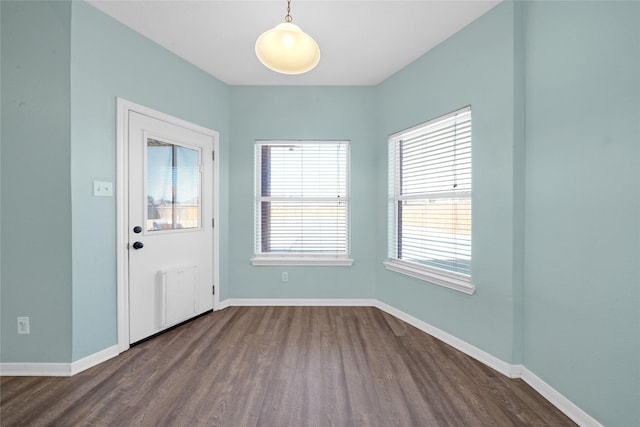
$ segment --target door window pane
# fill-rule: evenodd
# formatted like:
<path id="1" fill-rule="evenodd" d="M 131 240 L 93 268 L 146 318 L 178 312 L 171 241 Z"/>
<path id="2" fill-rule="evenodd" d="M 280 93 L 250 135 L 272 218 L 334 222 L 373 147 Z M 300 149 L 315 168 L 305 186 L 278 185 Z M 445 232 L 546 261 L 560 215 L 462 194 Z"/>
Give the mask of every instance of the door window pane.
<path id="1" fill-rule="evenodd" d="M 199 151 L 173 144 L 163 142 L 148 138 L 147 143 L 147 230 L 151 231 L 196 228 L 200 227 L 200 166 Z"/>

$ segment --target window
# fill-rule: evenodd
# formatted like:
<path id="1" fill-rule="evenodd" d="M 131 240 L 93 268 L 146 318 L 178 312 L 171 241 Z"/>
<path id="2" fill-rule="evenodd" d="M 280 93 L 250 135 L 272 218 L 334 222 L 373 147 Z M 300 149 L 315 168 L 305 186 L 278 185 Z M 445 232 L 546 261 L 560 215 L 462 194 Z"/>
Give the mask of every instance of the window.
<path id="1" fill-rule="evenodd" d="M 384 263 L 388 269 L 471 294 L 475 289 L 471 282 L 471 192 L 472 188 L 471 167 L 471 107 L 466 107 L 413 128 L 392 135 L 389 140 L 389 261 Z"/>
<path id="2" fill-rule="evenodd" d="M 196 228 L 200 227 L 200 182 L 201 178 L 200 167 L 200 154 L 199 150 L 164 142 L 149 138 L 147 142 L 147 179 L 146 183 L 147 193 L 147 231 L 186 229 Z"/>
<path id="3" fill-rule="evenodd" d="M 256 171 L 255 240 L 255 256 L 252 261 L 253 265 L 352 265 L 349 256 L 349 187 L 348 182 L 349 142 L 321 141 L 257 141 L 255 145 Z"/>

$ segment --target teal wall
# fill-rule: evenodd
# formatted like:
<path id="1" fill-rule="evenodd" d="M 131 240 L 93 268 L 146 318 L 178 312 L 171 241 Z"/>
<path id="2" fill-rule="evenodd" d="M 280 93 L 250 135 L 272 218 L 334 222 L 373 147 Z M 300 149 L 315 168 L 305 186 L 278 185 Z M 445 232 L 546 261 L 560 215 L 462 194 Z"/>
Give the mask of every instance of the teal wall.
<path id="1" fill-rule="evenodd" d="M 520 363 L 605 425 L 639 425 L 640 377 L 640 181 L 640 2 L 504 2 L 377 87 L 228 87 L 82 2 L 0 2 L 2 58 L 1 246 L 2 362 L 71 362 L 116 344 L 115 259 L 115 199 L 91 196 L 92 180 L 115 181 L 115 97 L 119 96 L 219 131 L 221 139 L 221 298 L 377 298 L 515 365 Z M 381 263 L 387 257 L 387 135 L 467 105 L 473 108 L 474 161 L 473 278 L 478 292 L 469 296 L 385 270 Z M 249 264 L 253 253 L 254 140 L 258 139 L 338 139 L 351 141 L 352 267 L 260 267 Z M 31 316 L 32 335 L 16 335 L 16 316 Z M 289 282 L 280 282 L 281 271 L 289 272 Z"/>
<path id="2" fill-rule="evenodd" d="M 524 337 L 524 365 L 607 426 L 640 426 L 640 150 L 640 2 L 530 2 L 527 8 L 526 51 L 526 215 Z"/>
<path id="3" fill-rule="evenodd" d="M 2 281 L 2 362 L 66 362 L 75 361 L 116 344 L 116 197 L 93 197 L 92 182 L 96 180 L 116 182 L 116 96 L 162 111 L 220 132 L 220 234 L 221 286 L 227 284 L 227 230 L 228 168 L 229 87 L 83 2 L 10 2 L 2 1 Z M 30 316 L 31 335 L 17 335 L 16 316 Z"/>
<path id="4" fill-rule="evenodd" d="M 70 3 L 11 2 L 2 1 L 1 49 L 2 57 L 2 124 L 1 131 L 2 141 L 1 190 L 2 194 L 1 231 L 2 260 L 1 281 L 1 332 L 0 359 L 4 362 L 68 362 L 71 357 L 71 294 L 72 278 L 71 255 L 70 114 L 70 30 L 71 10 Z M 17 316 L 30 316 L 31 335 L 17 335 Z"/>
<path id="5" fill-rule="evenodd" d="M 71 52 L 71 169 L 73 224 L 73 361 L 115 344 L 117 339 L 116 318 L 116 197 L 93 197 L 91 184 L 95 180 L 116 182 L 116 97 L 120 97 L 218 131 L 220 135 L 219 165 L 221 169 L 220 184 L 221 265 L 227 265 L 227 202 L 228 186 L 227 169 L 229 126 L 228 106 L 229 102 L 229 87 L 85 3 L 73 2 Z M 221 283 L 226 286 L 226 268 L 221 268 Z"/>
<path id="6" fill-rule="evenodd" d="M 387 170 L 387 136 L 400 130 L 405 129 L 468 105 L 472 106 L 473 214 L 473 244 L 472 279 L 478 291 L 471 296 L 378 268 L 376 295 L 378 299 L 448 332 L 508 362 L 519 363 L 519 349 L 514 350 L 516 317 L 521 315 L 521 309 L 516 302 L 515 276 L 521 275 L 514 251 L 514 229 L 522 227 L 515 194 L 521 192 L 514 168 L 515 147 L 514 106 L 516 99 L 516 84 L 514 76 L 514 5 L 507 2 L 477 20 L 378 86 L 378 113 L 379 135 L 377 139 L 377 151 L 381 153 L 378 170 Z M 378 211 L 386 213 L 387 182 L 386 173 L 380 173 L 377 180 L 379 200 Z M 378 240 L 386 242 L 386 217 L 378 228 Z M 378 245 L 378 257 L 383 260 L 386 255 L 386 245 Z"/>
<path id="7" fill-rule="evenodd" d="M 230 293 L 222 296 L 234 298 L 373 298 L 377 260 L 373 240 L 377 227 L 375 211 L 376 191 L 373 183 L 378 172 L 375 167 L 376 150 L 374 125 L 372 121 L 374 109 L 374 93 L 370 87 L 260 87 L 238 86 L 232 88 L 230 108 L 232 141 L 230 149 L 230 180 L 232 187 L 229 207 L 232 214 L 230 220 L 230 262 L 229 267 Z M 354 260 L 354 266 L 329 268 L 325 267 L 250 266 L 254 248 L 254 144 L 256 139 L 351 140 L 350 186 L 351 194 L 351 255 Z M 281 282 L 282 271 L 289 272 L 289 282 Z"/>

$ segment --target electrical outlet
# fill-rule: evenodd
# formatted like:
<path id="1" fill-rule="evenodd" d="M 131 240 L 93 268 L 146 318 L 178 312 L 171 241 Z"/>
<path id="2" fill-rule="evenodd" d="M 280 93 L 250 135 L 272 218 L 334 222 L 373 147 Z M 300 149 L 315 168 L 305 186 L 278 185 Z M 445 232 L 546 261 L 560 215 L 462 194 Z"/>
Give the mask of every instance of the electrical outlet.
<path id="1" fill-rule="evenodd" d="M 93 195 L 96 196 L 109 197 L 113 196 L 113 183 L 111 182 L 97 181 L 93 181 Z"/>
<path id="2" fill-rule="evenodd" d="M 19 317 L 17 318 L 18 326 L 18 334 L 30 334 L 30 330 L 29 317 Z"/>
<path id="3" fill-rule="evenodd" d="M 282 282 L 288 282 L 288 272 L 282 272 Z"/>

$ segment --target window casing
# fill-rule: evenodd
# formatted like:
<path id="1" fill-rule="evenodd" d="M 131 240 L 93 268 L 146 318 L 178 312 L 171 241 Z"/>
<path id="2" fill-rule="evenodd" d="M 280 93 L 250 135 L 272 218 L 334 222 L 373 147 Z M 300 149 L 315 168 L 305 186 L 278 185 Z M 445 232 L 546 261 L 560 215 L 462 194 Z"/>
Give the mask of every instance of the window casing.
<path id="1" fill-rule="evenodd" d="M 252 260 L 252 265 L 351 265 L 353 261 L 349 257 L 349 141 L 256 141 L 255 148 L 256 170 L 255 205 L 255 256 Z"/>
<path id="2" fill-rule="evenodd" d="M 389 260 L 384 264 L 388 269 L 470 294 L 476 290 L 471 282 L 471 196 L 472 186 L 471 163 L 471 107 L 466 107 L 462 109 L 393 135 L 389 138 Z"/>

